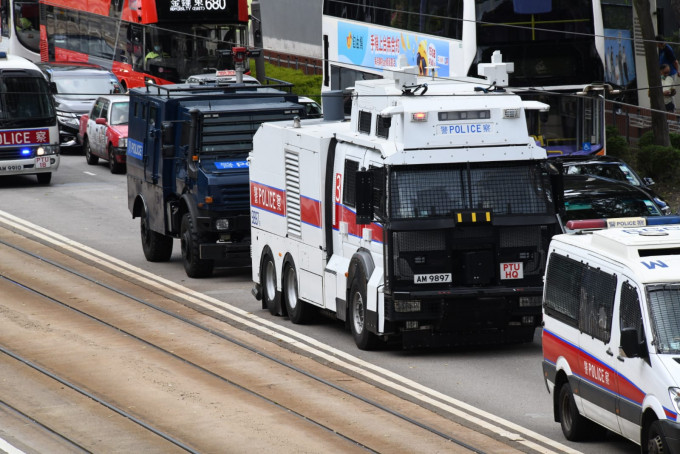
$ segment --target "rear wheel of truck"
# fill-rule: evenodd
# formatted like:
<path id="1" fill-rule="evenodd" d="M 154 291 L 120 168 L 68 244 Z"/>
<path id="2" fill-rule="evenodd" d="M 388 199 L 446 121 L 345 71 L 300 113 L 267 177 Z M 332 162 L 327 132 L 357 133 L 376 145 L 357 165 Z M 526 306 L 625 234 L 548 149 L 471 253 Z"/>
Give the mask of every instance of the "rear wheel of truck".
<path id="1" fill-rule="evenodd" d="M 36 174 L 37 180 L 39 184 L 43 184 L 48 185 L 51 181 L 52 175 L 51 171 L 47 173 L 42 173 Z"/>
<path id="2" fill-rule="evenodd" d="M 263 256 L 260 267 L 260 277 L 263 294 L 263 300 L 267 308 L 272 315 L 280 315 L 278 297 L 276 289 L 277 284 L 276 269 L 273 258 L 269 253 L 265 253 Z"/>
<path id="3" fill-rule="evenodd" d="M 146 260 L 152 262 L 164 262 L 169 260 L 171 256 L 173 247 L 173 238 L 151 230 L 149 226 L 146 212 L 140 219 L 140 231 L 143 250 Z"/>
<path id="4" fill-rule="evenodd" d="M 185 213 L 181 222 L 181 231 L 180 235 L 181 243 L 181 251 L 186 274 L 190 277 L 195 278 L 199 278 L 208 277 L 212 275 L 214 265 L 213 260 L 200 259 L 200 244 L 208 242 L 206 238 L 197 231 L 192 220 L 190 213 Z"/>
<path id="5" fill-rule="evenodd" d="M 367 281 L 364 271 L 359 267 L 352 281 L 349 298 L 349 314 L 350 328 L 356 344 L 359 349 L 364 350 L 374 350 L 377 346 L 378 340 L 377 336 L 369 331 L 366 322 L 367 304 Z"/>
<path id="6" fill-rule="evenodd" d="M 283 283 L 283 294 L 286 311 L 291 322 L 295 324 L 301 324 L 309 321 L 313 308 L 307 303 L 299 299 L 297 276 L 295 265 L 292 262 L 285 265 Z"/>

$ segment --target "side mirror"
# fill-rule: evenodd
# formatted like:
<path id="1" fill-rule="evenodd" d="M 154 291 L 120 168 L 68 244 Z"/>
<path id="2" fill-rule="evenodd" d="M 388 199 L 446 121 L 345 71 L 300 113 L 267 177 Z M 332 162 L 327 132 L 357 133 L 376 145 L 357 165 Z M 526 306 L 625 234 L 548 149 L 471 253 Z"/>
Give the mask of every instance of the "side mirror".
<path id="1" fill-rule="evenodd" d="M 647 356 L 647 352 L 645 344 L 638 341 L 638 331 L 634 328 L 623 328 L 621 331 L 620 348 L 627 358 L 645 357 Z"/>
<path id="2" fill-rule="evenodd" d="M 58 93 L 57 86 L 55 82 L 50 82 L 49 84 L 50 90 L 52 94 L 56 94 Z"/>
<path id="3" fill-rule="evenodd" d="M 172 122 L 168 122 L 164 121 L 161 125 L 161 133 L 162 153 L 164 158 L 170 158 L 174 157 L 174 126 Z"/>
<path id="4" fill-rule="evenodd" d="M 373 203 L 374 173 L 370 171 L 363 170 L 356 172 L 355 192 L 356 210 L 356 224 L 359 225 L 370 224 L 374 218 Z"/>
<path id="5" fill-rule="evenodd" d="M 95 123 L 99 125 L 106 125 L 107 123 L 106 119 L 104 118 L 97 118 L 96 120 L 95 118 Z"/>

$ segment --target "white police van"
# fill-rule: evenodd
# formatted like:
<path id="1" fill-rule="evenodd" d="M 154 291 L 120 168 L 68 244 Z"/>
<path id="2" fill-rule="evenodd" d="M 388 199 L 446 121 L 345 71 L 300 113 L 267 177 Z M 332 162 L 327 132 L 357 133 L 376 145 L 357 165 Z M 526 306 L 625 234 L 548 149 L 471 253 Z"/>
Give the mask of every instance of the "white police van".
<path id="1" fill-rule="evenodd" d="M 680 452 L 680 425 L 677 420 L 680 409 L 680 216 L 663 216 L 628 220 L 571 221 L 567 228 L 579 233 L 555 235 L 550 244 L 543 299 L 543 372 L 546 385 L 553 398 L 555 420 L 560 422 L 565 438 L 575 441 L 600 433 L 606 428 L 641 445 L 642 452 L 657 453 Z M 635 227 L 611 228 L 618 223 Z"/>

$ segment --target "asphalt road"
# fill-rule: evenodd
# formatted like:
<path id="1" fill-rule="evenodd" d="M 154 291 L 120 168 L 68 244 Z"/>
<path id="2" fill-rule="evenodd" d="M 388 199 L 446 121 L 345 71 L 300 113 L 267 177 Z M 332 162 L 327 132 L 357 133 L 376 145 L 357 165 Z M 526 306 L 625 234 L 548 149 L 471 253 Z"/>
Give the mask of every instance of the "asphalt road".
<path id="1" fill-rule="evenodd" d="M 185 277 L 177 239 L 171 261 L 167 263 L 149 263 L 144 259 L 139 238 L 139 219 L 133 220 L 127 208 L 126 175 L 112 175 L 104 163 L 94 166 L 87 165 L 83 155 L 65 155 L 49 186 L 38 186 L 34 176 L 0 177 L 0 210 L 78 242 L 140 268 L 249 312 L 256 316 L 284 326 L 389 372 L 429 392 L 436 393 L 469 405 L 469 412 L 504 428 L 504 421 L 516 425 L 512 431 L 524 436 L 523 429 L 554 441 L 548 452 L 625 453 L 639 452 L 639 446 L 610 434 L 605 440 L 583 443 L 567 442 L 553 418 L 551 400 L 542 379 L 540 333 L 537 332 L 533 343 L 518 346 L 489 348 L 404 351 L 395 347 L 372 352 L 364 352 L 357 349 L 350 335 L 338 321 L 322 320 L 310 325 L 293 325 L 287 320 L 271 316 L 250 293 L 252 286 L 250 269 L 218 269 L 212 278 L 198 280 Z"/>

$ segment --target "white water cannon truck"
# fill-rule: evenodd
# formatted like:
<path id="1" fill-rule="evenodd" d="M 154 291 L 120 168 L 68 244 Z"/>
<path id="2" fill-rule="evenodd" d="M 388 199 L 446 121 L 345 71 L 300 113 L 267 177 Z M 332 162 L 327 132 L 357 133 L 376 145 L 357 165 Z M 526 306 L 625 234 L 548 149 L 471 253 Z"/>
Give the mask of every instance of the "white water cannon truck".
<path id="1" fill-rule="evenodd" d="M 556 217 L 562 196 L 560 172 L 546 161 L 546 152 L 528 135 L 524 110 L 548 107 L 505 91 L 509 65 L 497 58 L 490 64 L 480 65 L 480 73 L 488 79 L 434 80 L 419 78 L 415 67 L 399 67 L 377 80 L 357 81 L 352 96 L 351 120 L 345 121 L 342 107 L 329 103 L 341 97 L 333 91 L 324 97 L 324 120 L 266 122 L 257 132 L 249 155 L 253 293 L 272 314 L 287 315 L 293 323 L 303 323 L 321 309 L 347 324 L 359 349 L 371 349 L 381 340 L 396 339 L 405 347 L 531 342 L 541 319 L 542 280 L 550 238 L 561 230 Z"/>

